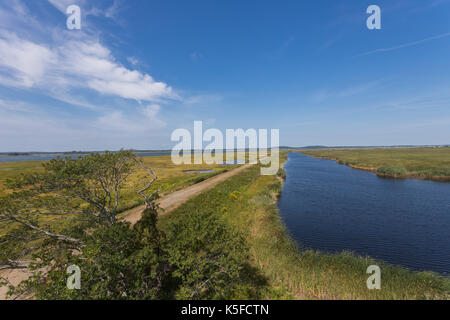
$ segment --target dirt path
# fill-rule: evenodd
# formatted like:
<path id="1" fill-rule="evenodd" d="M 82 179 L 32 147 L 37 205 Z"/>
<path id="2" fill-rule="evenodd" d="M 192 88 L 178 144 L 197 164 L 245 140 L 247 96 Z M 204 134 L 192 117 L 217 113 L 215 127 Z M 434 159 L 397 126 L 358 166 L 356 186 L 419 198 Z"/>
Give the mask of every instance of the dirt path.
<path id="1" fill-rule="evenodd" d="M 219 183 L 229 178 L 238 174 L 253 164 L 244 164 L 244 165 L 213 177 L 184 189 L 171 193 L 163 197 L 158 201 L 160 208 L 165 209 L 160 211 L 160 215 L 166 214 L 173 210 L 191 198 L 215 186 Z M 30 275 L 29 271 L 26 269 L 16 269 L 14 270 L 9 270 L 0 272 L 0 277 L 3 277 L 8 280 L 11 284 L 16 285 L 22 281 L 27 279 Z M 133 224 L 135 224 L 141 217 L 144 206 L 139 206 L 124 213 L 123 219 Z M 0 287 L 0 300 L 4 300 L 6 297 L 7 287 L 5 286 Z"/>
<path id="2" fill-rule="evenodd" d="M 2 270 L 0 273 L 0 281 L 4 279 L 5 279 L 11 284 L 15 286 L 19 284 L 22 281 L 26 280 L 31 276 L 31 272 L 27 269 L 15 269 L 11 270 Z M 6 294 L 8 290 L 8 286 L 1 286 L 0 289 L 0 300 L 5 300 L 6 298 Z"/>
<path id="3" fill-rule="evenodd" d="M 244 165 L 213 177 L 206 180 L 183 189 L 169 194 L 166 196 L 159 199 L 158 203 L 161 209 L 159 215 L 167 214 L 191 198 L 215 186 L 219 183 L 229 178 L 238 174 L 253 164 L 244 164 Z M 124 213 L 123 219 L 133 224 L 140 220 L 144 206 L 139 206 Z"/>

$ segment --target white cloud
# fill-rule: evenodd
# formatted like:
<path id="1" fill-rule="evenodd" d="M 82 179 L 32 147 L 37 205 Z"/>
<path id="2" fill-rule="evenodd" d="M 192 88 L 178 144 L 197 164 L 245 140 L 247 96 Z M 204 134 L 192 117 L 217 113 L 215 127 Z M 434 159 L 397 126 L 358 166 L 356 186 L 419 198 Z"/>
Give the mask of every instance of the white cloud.
<path id="1" fill-rule="evenodd" d="M 92 119 L 77 117 L 68 117 L 63 113 L 46 112 L 28 102 L 0 99 L 0 148 L 1 152 L 16 151 L 68 151 L 81 149 L 86 150 L 98 150 L 128 148 L 147 149 L 151 147 L 156 148 L 162 148 L 164 143 L 168 143 L 169 132 L 165 132 L 166 123 L 159 118 L 160 105 L 151 104 L 139 109 L 134 113 L 118 111 L 109 111 L 96 118 Z"/>
<path id="2" fill-rule="evenodd" d="M 0 4 L 0 84 L 13 87 L 38 89 L 42 93 L 57 98 L 62 97 L 70 97 L 70 91 L 85 89 L 93 90 L 99 94 L 139 101 L 160 102 L 165 99 L 180 99 L 173 89 L 165 83 L 153 79 L 149 74 L 126 67 L 116 60 L 113 54 L 100 40 L 96 34 L 101 34 L 95 27 L 75 32 L 67 30 L 60 26 L 56 29 L 42 21 L 37 28 L 36 14 L 31 14 L 24 2 L 16 0 Z M 93 6 L 84 0 L 47 0 L 56 8 L 64 13 L 67 6 L 73 4 L 84 5 L 91 12 L 95 11 Z M 109 9 L 110 14 L 117 13 L 119 1 L 115 0 Z M 128 59 L 134 66 L 137 62 L 137 58 Z"/>
<path id="3" fill-rule="evenodd" d="M 116 19 L 118 14 L 120 10 L 120 4 L 118 0 L 114 0 L 109 8 L 103 9 L 94 6 L 91 2 L 84 0 L 48 0 L 48 2 L 54 6 L 58 10 L 65 14 L 67 9 L 71 5 L 78 5 L 81 9 L 81 14 L 85 17 L 90 15 L 95 16 L 100 16 L 111 19 Z"/>
<path id="4" fill-rule="evenodd" d="M 85 1 L 75 0 L 48 0 L 48 2 L 52 4 L 55 8 L 64 13 L 66 12 L 67 7 L 69 7 L 71 5 L 79 5 L 79 6 Z"/>
<path id="5" fill-rule="evenodd" d="M 54 26 L 39 19 L 38 11 L 31 14 L 24 2 L 17 0 L 0 3 L 0 85 L 21 89 L 31 97 L 25 102 L 9 100 L 14 94 L 0 98 L 0 151 L 61 150 L 83 149 L 98 150 L 109 149 L 163 147 L 157 144 L 168 140 L 167 124 L 162 120 L 160 104 L 180 99 L 177 93 L 167 84 L 156 80 L 150 75 L 134 68 L 125 66 L 116 59 L 112 51 L 99 38 L 102 32 L 93 26 L 80 31 L 69 31 L 60 25 Z M 43 95 L 71 105 L 84 106 L 86 110 L 60 108 L 61 102 L 47 106 L 41 99 Z M 49 0 L 63 13 L 68 2 Z M 109 10 L 109 14 L 113 16 L 117 14 L 117 8 Z M 95 8 L 88 7 L 90 14 L 95 14 Z M 81 1 L 70 1 L 70 4 L 79 4 Z M 128 60 L 132 64 L 138 60 Z M 34 96 L 39 96 L 39 100 L 34 100 Z M 52 101 L 46 98 L 43 101 Z"/>
<path id="6" fill-rule="evenodd" d="M 120 9 L 120 4 L 118 0 L 114 0 L 112 5 L 105 11 L 105 17 L 109 18 L 114 19 L 116 18 Z"/>
<path id="7" fill-rule="evenodd" d="M 23 112 L 32 112 L 34 111 L 32 107 L 30 107 L 27 103 L 19 101 L 8 100 L 0 99 L 0 112 L 8 111 L 18 112 L 16 111 Z"/>
<path id="8" fill-rule="evenodd" d="M 224 97 L 220 95 L 214 94 L 201 94 L 199 95 L 195 95 L 188 97 L 183 100 L 184 105 L 194 105 L 209 104 L 218 103 L 222 101 L 223 101 Z"/>
<path id="9" fill-rule="evenodd" d="M 160 106 L 156 104 L 151 104 L 141 109 L 135 114 L 127 114 L 126 116 L 120 111 L 114 111 L 101 117 L 95 122 L 95 126 L 103 129 L 127 133 L 141 133 L 150 132 L 165 127 L 166 123 L 158 118 L 158 114 L 160 109 Z"/>
<path id="10" fill-rule="evenodd" d="M 0 32 L 0 68 L 1 72 L 0 76 L 4 84 L 14 85 L 26 87 L 31 87 L 42 81 L 50 65 L 56 63 L 56 56 L 51 50 L 45 47 L 26 40 L 20 39 L 16 35 L 5 32 Z"/>
<path id="11" fill-rule="evenodd" d="M 115 60 L 110 51 L 96 39 L 72 40 L 52 46 L 44 44 L 35 43 L 29 40 L 23 39 L 8 31 L 0 31 L 0 83 L 8 86 L 29 87 L 35 87 L 52 91 L 57 89 L 74 87 L 89 88 L 99 93 L 140 101 L 159 101 L 165 98 L 178 99 L 172 88 L 165 83 L 155 81 L 150 75 L 126 68 Z"/>
<path id="12" fill-rule="evenodd" d="M 148 117 L 149 118 L 154 118 L 158 113 L 160 109 L 160 106 L 156 104 L 152 104 L 150 105 L 149 105 L 142 110 L 142 113 Z"/>
<path id="13" fill-rule="evenodd" d="M 137 58 L 133 57 L 129 57 L 128 56 L 127 61 L 133 65 L 134 66 L 136 66 L 139 62 L 139 60 Z"/>

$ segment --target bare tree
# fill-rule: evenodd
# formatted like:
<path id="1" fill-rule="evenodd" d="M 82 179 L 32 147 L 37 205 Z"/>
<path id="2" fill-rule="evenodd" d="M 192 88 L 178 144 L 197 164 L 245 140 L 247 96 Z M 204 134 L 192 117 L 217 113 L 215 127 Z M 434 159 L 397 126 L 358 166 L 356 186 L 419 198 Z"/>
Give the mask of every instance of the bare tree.
<path id="1" fill-rule="evenodd" d="M 134 153 L 130 151 L 121 151 L 116 153 L 110 152 L 91 154 L 85 157 L 76 159 L 54 159 L 45 164 L 43 172 L 23 175 L 13 180 L 8 181 L 9 186 L 16 191 L 0 199 L 0 226 L 12 228 L 19 225 L 23 226 L 20 231 L 6 237 L 0 244 L 0 269 L 12 269 L 23 268 L 27 266 L 26 261 L 18 260 L 30 253 L 29 246 L 25 245 L 11 249 L 16 243 L 24 243 L 44 238 L 50 238 L 77 250 L 81 250 L 84 242 L 75 236 L 58 232 L 48 223 L 48 217 L 55 216 L 69 217 L 83 216 L 88 218 L 87 229 L 92 229 L 99 225 L 111 225 L 116 224 L 121 202 L 121 194 L 131 174 L 141 169 L 149 176 L 149 180 L 137 193 L 143 197 L 147 208 L 157 209 L 154 200 L 157 196 L 157 191 L 147 195 L 146 193 L 157 179 L 156 173 L 151 169 L 144 166 L 141 160 L 137 159 Z"/>

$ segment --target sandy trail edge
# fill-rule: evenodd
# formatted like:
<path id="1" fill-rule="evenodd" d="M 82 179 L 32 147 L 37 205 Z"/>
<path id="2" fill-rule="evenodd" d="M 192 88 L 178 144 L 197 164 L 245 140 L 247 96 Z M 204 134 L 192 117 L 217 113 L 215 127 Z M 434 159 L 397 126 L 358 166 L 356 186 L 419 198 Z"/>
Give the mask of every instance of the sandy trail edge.
<path id="1" fill-rule="evenodd" d="M 162 210 L 160 210 L 159 215 L 167 214 L 191 198 L 215 186 L 219 183 L 229 178 L 238 174 L 253 164 L 244 164 L 244 165 L 213 177 L 206 180 L 183 189 L 169 194 L 167 196 L 160 198 L 157 202 Z M 144 206 L 139 206 L 124 213 L 122 217 L 124 220 L 133 224 L 140 220 Z"/>
<path id="2" fill-rule="evenodd" d="M 193 185 L 186 188 L 169 194 L 158 200 L 158 204 L 162 210 L 159 213 L 159 215 L 167 214 L 191 198 L 215 186 L 219 183 L 229 178 L 238 174 L 253 164 L 248 163 L 224 173 L 218 175 L 201 182 Z M 12 285 L 16 285 L 25 280 L 32 274 L 26 269 L 16 269 L 12 270 L 8 270 L 0 271 L 0 276 L 8 280 Z M 129 222 L 133 224 L 140 220 L 143 211 L 145 207 L 143 206 L 139 206 L 125 212 L 121 217 L 125 221 Z M 0 287 L 0 300 L 5 300 L 8 289 L 5 285 L 4 287 Z"/>

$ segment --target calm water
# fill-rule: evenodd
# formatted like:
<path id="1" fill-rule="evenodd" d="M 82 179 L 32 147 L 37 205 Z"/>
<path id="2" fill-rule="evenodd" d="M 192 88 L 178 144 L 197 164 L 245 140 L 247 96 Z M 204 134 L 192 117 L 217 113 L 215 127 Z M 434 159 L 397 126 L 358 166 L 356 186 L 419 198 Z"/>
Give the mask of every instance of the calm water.
<path id="1" fill-rule="evenodd" d="M 190 170 L 186 171 L 183 172 L 187 173 L 195 173 L 199 174 L 210 173 L 217 171 L 215 170 Z"/>
<path id="2" fill-rule="evenodd" d="M 87 155 L 85 154 L 75 154 L 53 153 L 34 153 L 19 155 L 8 155 L 0 153 L 0 162 L 6 162 L 29 161 L 47 161 L 59 157 L 63 158 L 70 157 L 75 159 Z M 154 152 L 138 152 L 135 154 L 139 157 L 164 156 L 171 155 L 171 151 L 158 151 Z M 235 160 L 233 161 L 228 161 L 223 164 L 225 165 L 229 165 L 242 164 L 246 162 L 240 160 Z M 194 150 L 193 154 L 198 152 Z"/>
<path id="3" fill-rule="evenodd" d="M 24 155 L 4 156 L 0 156 L 0 162 L 6 162 L 27 161 L 45 161 L 57 158 L 58 157 L 64 158 L 65 157 L 77 158 L 85 155 L 80 154 L 74 154 L 70 155 L 58 154 L 27 154 L 29 155 Z"/>
<path id="4" fill-rule="evenodd" d="M 379 178 L 373 173 L 357 170 L 338 164 L 334 161 L 311 158 L 298 153 L 289 153 L 285 167 L 287 176 L 279 204 L 280 213 L 293 238 L 304 247 L 331 252 L 339 252 L 343 250 L 350 250 L 358 254 L 370 256 L 392 264 L 400 265 L 416 270 L 427 270 L 448 274 L 450 270 L 450 183 L 444 183 L 416 180 L 399 180 Z"/>
<path id="5" fill-rule="evenodd" d="M 0 162 L 6 162 L 29 161 L 45 161 L 53 159 L 59 157 L 63 158 L 68 157 L 75 159 L 86 155 L 84 154 L 76 154 L 48 153 L 44 153 L 40 154 L 36 153 L 32 153 L 30 154 L 24 155 L 4 156 L 0 156 Z M 169 151 L 163 151 L 159 152 L 141 152 L 135 153 L 139 157 L 162 156 L 170 155 L 172 153 Z"/>

